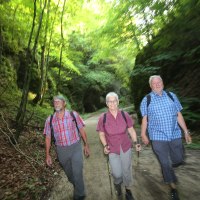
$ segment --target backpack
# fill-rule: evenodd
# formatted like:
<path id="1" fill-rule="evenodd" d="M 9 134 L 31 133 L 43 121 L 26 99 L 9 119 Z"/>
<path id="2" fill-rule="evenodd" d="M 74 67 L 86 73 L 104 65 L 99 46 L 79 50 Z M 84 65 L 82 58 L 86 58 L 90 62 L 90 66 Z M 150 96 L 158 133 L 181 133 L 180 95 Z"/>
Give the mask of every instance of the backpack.
<path id="1" fill-rule="evenodd" d="M 50 116 L 50 122 L 51 136 L 52 140 L 51 140 L 55 145 L 55 140 L 53 126 L 52 124 L 53 114 Z M 75 115 L 74 115 L 73 111 L 70 111 L 70 114 L 73 119 L 72 121 L 74 121 L 77 129 L 78 131 L 78 133 L 80 133 L 76 119 Z"/>
<path id="2" fill-rule="evenodd" d="M 147 109 L 151 101 L 151 95 L 149 94 L 145 97 L 147 97 Z M 166 91 L 166 92 L 170 99 L 174 102 L 174 99 L 172 95 L 169 91 Z"/>
<path id="3" fill-rule="evenodd" d="M 104 113 L 103 120 L 103 125 L 105 131 L 106 116 L 107 113 Z M 121 110 L 121 113 L 127 125 L 127 120 L 125 114 L 123 110 Z"/>

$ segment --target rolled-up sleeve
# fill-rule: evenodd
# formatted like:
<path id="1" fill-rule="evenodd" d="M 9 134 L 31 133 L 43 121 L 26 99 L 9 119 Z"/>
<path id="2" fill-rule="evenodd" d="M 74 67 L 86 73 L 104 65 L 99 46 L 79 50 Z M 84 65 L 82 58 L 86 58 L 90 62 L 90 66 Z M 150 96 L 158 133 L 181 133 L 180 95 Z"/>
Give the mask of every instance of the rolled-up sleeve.
<path id="1" fill-rule="evenodd" d="M 99 118 L 96 129 L 97 132 L 104 132 L 103 121 L 103 115 L 105 114 L 101 114 L 101 116 Z"/>
<path id="2" fill-rule="evenodd" d="M 174 102 L 178 113 L 179 112 L 183 109 L 183 108 L 180 102 L 177 97 L 174 93 L 171 93 L 171 95 L 173 96 Z"/>
<path id="3" fill-rule="evenodd" d="M 134 123 L 134 122 L 130 115 L 126 112 L 125 111 L 125 116 L 127 120 L 127 126 L 128 128 L 133 127 Z"/>
<path id="4" fill-rule="evenodd" d="M 50 123 L 50 116 L 49 116 L 46 121 L 45 124 L 45 125 L 44 129 L 43 134 L 47 136 L 51 136 L 51 132 Z"/>
<path id="5" fill-rule="evenodd" d="M 77 123 L 79 129 L 85 126 L 85 124 L 83 120 L 79 114 L 75 111 L 73 112 L 76 119 Z"/>
<path id="6" fill-rule="evenodd" d="M 147 97 L 144 97 L 140 105 L 140 110 L 142 117 L 147 116 Z"/>

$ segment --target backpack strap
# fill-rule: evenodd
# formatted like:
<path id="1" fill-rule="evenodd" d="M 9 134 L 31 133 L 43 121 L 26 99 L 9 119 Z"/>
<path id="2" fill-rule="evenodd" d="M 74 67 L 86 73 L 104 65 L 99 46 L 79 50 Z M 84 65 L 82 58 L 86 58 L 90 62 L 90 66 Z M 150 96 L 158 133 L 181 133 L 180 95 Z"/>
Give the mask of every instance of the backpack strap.
<path id="1" fill-rule="evenodd" d="M 70 111 L 70 114 L 73 119 L 73 120 L 75 123 L 76 127 L 78 131 L 78 133 L 80 133 L 76 119 L 76 118 L 73 111 Z"/>
<path id="2" fill-rule="evenodd" d="M 151 95 L 149 94 L 145 97 L 147 97 L 147 109 L 151 101 Z"/>
<path id="3" fill-rule="evenodd" d="M 52 141 L 55 145 L 55 140 L 54 133 L 53 124 L 52 126 L 53 113 L 50 117 L 50 122 L 51 136 L 51 143 Z"/>
<path id="4" fill-rule="evenodd" d="M 103 118 L 103 126 L 105 130 L 106 117 L 106 114 L 108 113 L 104 113 Z M 123 110 L 121 110 L 121 113 L 127 125 L 127 120 L 125 114 Z"/>
<path id="5" fill-rule="evenodd" d="M 104 132 L 106 133 L 105 125 L 106 121 L 106 117 L 107 113 L 105 112 L 103 116 L 103 124 Z"/>
<path id="6" fill-rule="evenodd" d="M 151 101 L 151 95 L 149 94 L 145 97 L 147 97 L 147 109 Z M 165 91 L 170 99 L 174 102 L 174 99 L 172 95 L 169 91 Z"/>
<path id="7" fill-rule="evenodd" d="M 121 113 L 126 123 L 128 129 L 128 126 L 127 123 L 128 125 L 127 120 L 125 114 L 123 110 L 121 110 Z"/>
<path id="8" fill-rule="evenodd" d="M 106 114 L 108 113 L 104 113 L 103 118 L 103 124 L 105 127 L 106 119 Z"/>
<path id="9" fill-rule="evenodd" d="M 169 96 L 172 101 L 174 101 L 174 99 L 172 95 L 169 91 L 166 91 L 167 95 Z"/>

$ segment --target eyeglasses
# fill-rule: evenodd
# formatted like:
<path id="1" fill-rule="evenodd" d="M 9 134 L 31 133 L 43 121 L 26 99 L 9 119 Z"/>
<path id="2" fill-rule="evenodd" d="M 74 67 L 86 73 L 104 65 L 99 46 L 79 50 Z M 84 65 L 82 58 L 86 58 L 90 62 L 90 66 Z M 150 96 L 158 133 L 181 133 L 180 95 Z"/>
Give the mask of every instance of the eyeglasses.
<path id="1" fill-rule="evenodd" d="M 107 101 L 108 104 L 116 104 L 117 102 L 117 100 L 113 100 L 115 101 Z"/>
<path id="2" fill-rule="evenodd" d="M 152 82 L 153 87 L 154 86 L 163 84 L 162 83 L 161 80 L 160 82 Z"/>
<path id="3" fill-rule="evenodd" d="M 61 100 L 54 100 L 54 104 L 60 103 L 64 102 Z"/>

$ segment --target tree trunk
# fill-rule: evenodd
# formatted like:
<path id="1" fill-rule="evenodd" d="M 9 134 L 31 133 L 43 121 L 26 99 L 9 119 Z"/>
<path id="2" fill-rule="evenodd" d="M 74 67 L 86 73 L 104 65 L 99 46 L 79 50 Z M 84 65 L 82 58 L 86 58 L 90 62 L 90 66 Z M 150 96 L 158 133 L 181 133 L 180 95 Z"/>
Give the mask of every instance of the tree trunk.
<path id="1" fill-rule="evenodd" d="M 44 6 L 41 14 L 40 15 L 40 20 L 34 43 L 33 52 L 31 52 L 31 64 L 27 65 L 28 67 L 26 73 L 23 90 L 21 102 L 19 110 L 16 117 L 17 126 L 16 139 L 18 140 L 19 137 L 23 127 L 22 125 L 25 117 L 26 112 L 26 108 L 28 97 L 29 88 L 31 76 L 31 69 L 32 69 L 34 65 L 36 49 L 37 49 L 38 40 L 42 24 L 42 22 L 44 10 L 46 6 L 46 1 L 48 0 L 45 0 Z M 32 29 L 31 34 L 29 40 L 29 45 L 28 47 L 30 46 L 32 35 L 35 23 L 36 9 L 36 1 L 38 0 L 35 0 L 34 3 L 34 17 Z M 27 50 L 27 52 L 29 52 L 29 47 Z M 27 58 L 26 62 L 29 63 Z M 29 55 L 29 53 L 26 54 Z M 29 58 L 29 56 L 26 57 Z"/>
<path id="2" fill-rule="evenodd" d="M 2 27 L 0 24 L 0 65 L 2 62 L 2 58 L 3 46 L 3 42 L 2 31 Z"/>
<path id="3" fill-rule="evenodd" d="M 40 101 L 42 97 L 44 92 L 45 72 L 45 65 L 46 67 L 45 57 L 47 36 L 49 25 L 48 27 L 49 21 L 50 5 L 50 0 L 48 0 L 47 12 L 47 16 L 45 28 L 45 33 L 43 41 L 43 46 L 40 48 L 42 48 L 41 59 L 40 72 L 41 76 L 41 80 L 38 90 L 37 94 L 33 101 L 36 104 Z"/>
<path id="4" fill-rule="evenodd" d="M 19 4 L 17 4 L 16 8 L 14 9 L 13 20 L 13 24 L 15 21 L 16 13 L 19 6 Z M 14 27 L 13 26 L 11 31 L 12 33 L 12 42 L 14 39 Z"/>
<path id="5" fill-rule="evenodd" d="M 56 10 L 55 12 L 53 21 L 51 25 L 50 36 L 50 37 L 47 50 L 46 65 L 46 69 L 45 73 L 44 82 L 43 94 L 41 98 L 40 105 L 42 105 L 44 100 L 44 98 L 46 91 L 47 81 L 48 77 L 49 61 L 49 57 L 51 46 L 51 44 L 53 32 L 54 29 L 53 29 L 55 21 L 57 15 L 58 7 L 59 9 L 60 0 L 59 0 L 57 4 Z"/>
<path id="6" fill-rule="evenodd" d="M 24 70 L 26 70 L 24 79 L 24 83 L 23 88 L 21 101 L 20 105 L 16 118 L 16 122 L 17 130 L 16 135 L 16 139 L 17 141 L 19 137 L 23 127 L 23 124 L 22 126 L 24 119 L 26 110 L 26 106 L 27 102 L 28 94 L 30 79 L 30 69 L 29 58 L 31 57 L 30 46 L 33 35 L 33 31 L 35 27 L 36 9 L 36 4 L 37 0 L 34 0 L 34 13 L 33 17 L 32 26 L 29 38 L 28 45 L 26 53 L 26 61 L 25 61 L 27 68 Z"/>
<path id="7" fill-rule="evenodd" d="M 61 18 L 61 44 L 60 57 L 60 61 L 59 70 L 58 79 L 57 90 L 57 94 L 60 90 L 61 84 L 61 77 L 62 63 L 62 55 L 64 44 L 63 28 L 63 19 L 65 7 L 66 0 L 65 0 L 63 6 L 63 8 Z"/>
<path id="8" fill-rule="evenodd" d="M 36 104 L 40 101 L 42 96 L 42 92 L 44 80 L 44 75 L 45 59 L 45 46 L 40 47 L 42 48 L 41 57 L 40 72 L 40 82 L 39 87 L 37 91 L 36 97 L 33 99 L 33 103 Z"/>

